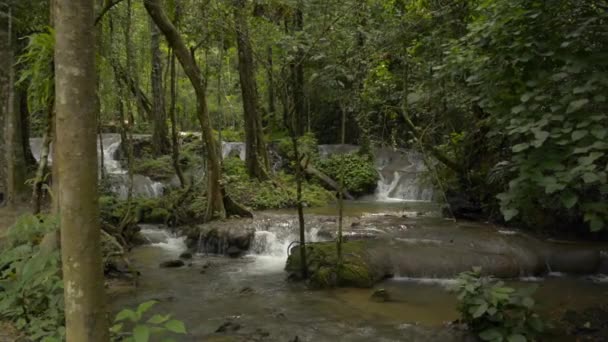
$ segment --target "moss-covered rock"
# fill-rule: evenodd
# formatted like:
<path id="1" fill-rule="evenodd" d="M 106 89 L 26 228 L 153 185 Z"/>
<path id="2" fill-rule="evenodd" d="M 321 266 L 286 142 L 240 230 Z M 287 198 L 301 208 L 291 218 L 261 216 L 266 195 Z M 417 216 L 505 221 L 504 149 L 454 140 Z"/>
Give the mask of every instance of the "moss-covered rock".
<path id="1" fill-rule="evenodd" d="M 324 242 L 307 244 L 306 248 L 307 254 L 307 266 L 309 286 L 313 288 L 329 288 L 338 286 L 349 287 L 371 287 L 385 276 L 382 273 L 375 270 L 369 259 L 366 251 L 369 241 L 349 241 L 343 243 L 342 247 L 343 255 L 342 265 L 338 265 L 337 251 L 336 242 Z M 286 269 L 290 274 L 290 278 L 301 279 L 300 246 L 297 246 L 292 249 L 286 265 Z"/>
<path id="2" fill-rule="evenodd" d="M 155 180 L 162 181 L 166 181 L 172 178 L 175 173 L 171 158 L 170 156 L 162 156 L 157 158 L 152 158 L 136 159 L 134 164 L 133 171 L 135 174 L 139 174 L 147 176 Z"/>
<path id="3" fill-rule="evenodd" d="M 378 178 L 379 177 L 372 160 L 369 155 L 363 155 L 352 153 L 351 154 L 333 155 L 326 159 L 322 160 L 317 163 L 318 169 L 334 180 L 339 181 L 343 172 L 344 186 L 348 192 L 355 196 L 360 196 L 373 193 L 376 189 Z"/>

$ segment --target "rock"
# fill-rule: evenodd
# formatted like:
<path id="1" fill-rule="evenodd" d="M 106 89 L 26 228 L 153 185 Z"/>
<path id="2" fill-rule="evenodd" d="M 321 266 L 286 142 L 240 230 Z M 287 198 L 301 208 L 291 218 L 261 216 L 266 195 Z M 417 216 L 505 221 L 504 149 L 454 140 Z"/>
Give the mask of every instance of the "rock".
<path id="1" fill-rule="evenodd" d="M 371 300 L 378 302 L 386 302 L 390 301 L 390 296 L 388 292 L 384 289 L 378 289 L 374 290 L 371 296 Z"/>
<path id="2" fill-rule="evenodd" d="M 235 332 L 241 329 L 241 325 L 238 323 L 230 321 L 227 321 L 217 328 L 215 332 L 218 333 L 230 333 Z"/>
<path id="3" fill-rule="evenodd" d="M 244 251 L 239 248 L 235 246 L 230 246 L 226 252 L 227 255 L 232 258 L 236 258 L 242 255 Z"/>
<path id="4" fill-rule="evenodd" d="M 245 287 L 243 288 L 238 292 L 242 295 L 248 295 L 253 293 L 255 291 L 250 287 Z"/>
<path id="5" fill-rule="evenodd" d="M 181 259 L 183 259 L 188 260 L 193 258 L 193 257 L 192 253 L 188 252 L 186 252 L 182 253 L 179 257 Z"/>
<path id="6" fill-rule="evenodd" d="M 226 255 L 234 257 L 241 255 L 250 248 L 255 234 L 255 229 L 250 225 L 250 221 L 245 219 L 233 220 L 225 222 L 214 222 L 207 224 L 194 227 L 188 230 L 186 234 L 188 238 L 187 242 L 189 248 L 195 248 L 204 253 Z"/>
<path id="7" fill-rule="evenodd" d="M 177 259 L 179 260 L 170 260 L 162 262 L 161 262 L 159 266 L 162 268 L 177 268 L 181 267 L 185 265 L 185 262 L 182 260 Z"/>

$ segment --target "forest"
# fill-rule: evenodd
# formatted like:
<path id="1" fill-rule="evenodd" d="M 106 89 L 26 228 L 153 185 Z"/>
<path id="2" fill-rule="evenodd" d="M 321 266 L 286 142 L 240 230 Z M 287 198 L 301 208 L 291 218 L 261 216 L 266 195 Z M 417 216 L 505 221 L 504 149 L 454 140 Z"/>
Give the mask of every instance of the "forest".
<path id="1" fill-rule="evenodd" d="M 604 0 L 0 0 L 0 341 L 8 341 L 477 341 L 605 341 L 608 336 L 608 2 Z"/>

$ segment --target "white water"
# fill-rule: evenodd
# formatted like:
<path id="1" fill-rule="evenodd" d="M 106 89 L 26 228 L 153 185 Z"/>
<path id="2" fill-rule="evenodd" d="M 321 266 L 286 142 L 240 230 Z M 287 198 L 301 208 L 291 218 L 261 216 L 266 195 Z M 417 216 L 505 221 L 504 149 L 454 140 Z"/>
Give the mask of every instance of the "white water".
<path id="1" fill-rule="evenodd" d="M 178 255 L 183 252 L 186 251 L 187 247 L 185 242 L 186 238 L 185 236 L 178 236 L 168 231 L 167 229 L 161 228 L 163 226 L 149 225 L 145 225 L 140 225 L 141 229 L 141 234 L 150 244 L 152 246 L 158 247 L 177 256 Z"/>

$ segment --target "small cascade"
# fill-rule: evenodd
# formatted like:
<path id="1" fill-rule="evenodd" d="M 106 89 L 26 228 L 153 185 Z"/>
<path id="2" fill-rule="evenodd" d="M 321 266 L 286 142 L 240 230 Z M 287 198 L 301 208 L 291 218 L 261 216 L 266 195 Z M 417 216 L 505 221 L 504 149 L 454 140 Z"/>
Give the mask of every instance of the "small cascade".
<path id="1" fill-rule="evenodd" d="M 160 247 L 162 249 L 175 254 L 179 254 L 187 249 L 185 242 L 186 236 L 178 236 L 159 226 L 142 224 L 140 232 L 144 239 L 152 246 Z"/>
<path id="2" fill-rule="evenodd" d="M 432 201 L 433 197 L 433 188 L 423 177 L 428 171 L 422 154 L 415 151 L 385 148 L 375 148 L 373 152 L 375 159 L 374 161 L 379 177 L 374 197 L 375 201 L 388 202 L 415 201 Z M 334 154 L 342 154 L 355 153 L 360 149 L 357 145 L 319 145 L 319 154 L 321 158 L 327 158 Z"/>
<path id="3" fill-rule="evenodd" d="M 225 159 L 231 156 L 238 156 L 241 160 L 245 160 L 246 156 L 246 147 L 245 143 L 241 142 L 222 142 L 222 159 Z"/>

